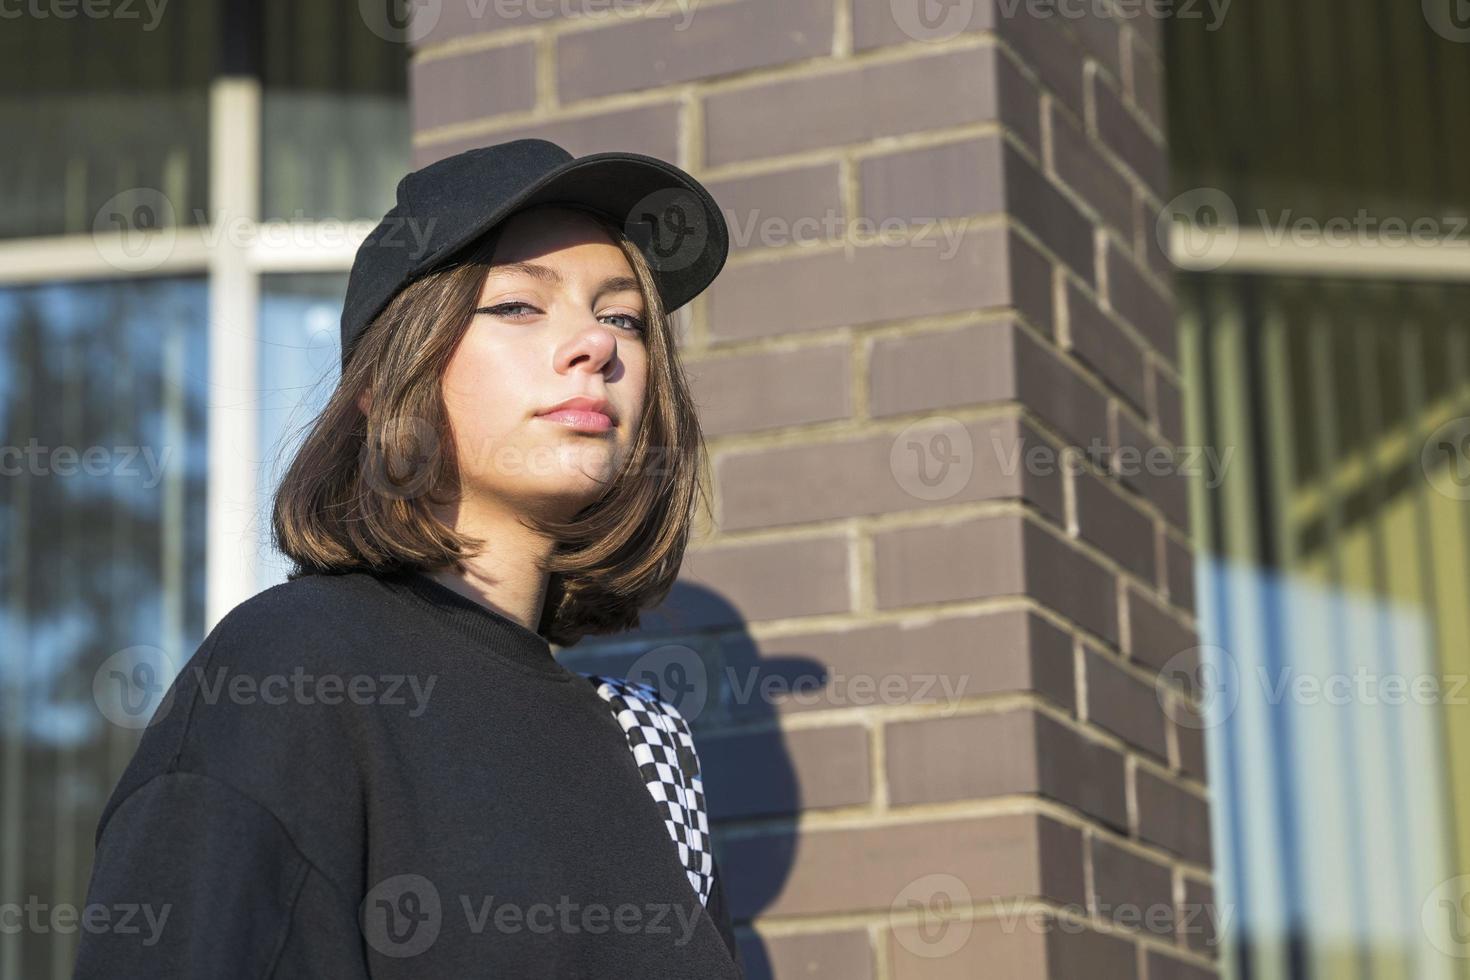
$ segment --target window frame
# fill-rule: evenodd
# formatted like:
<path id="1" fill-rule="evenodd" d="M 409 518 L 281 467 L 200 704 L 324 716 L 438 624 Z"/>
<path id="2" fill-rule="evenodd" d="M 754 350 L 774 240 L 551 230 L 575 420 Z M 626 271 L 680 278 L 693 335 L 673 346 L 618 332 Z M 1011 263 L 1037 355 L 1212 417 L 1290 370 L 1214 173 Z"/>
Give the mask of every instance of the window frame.
<path id="1" fill-rule="evenodd" d="M 142 234 L 173 237 L 166 254 L 148 269 L 128 269 L 106 258 L 95 233 L 0 240 L 0 287 L 72 280 L 91 281 L 202 274 L 209 295 L 208 352 L 211 398 L 208 436 L 205 624 L 208 631 L 231 609 L 258 591 L 259 570 L 255 449 L 260 435 L 253 394 L 259 387 L 258 354 L 261 278 L 267 274 L 349 272 L 357 250 L 380 218 L 292 222 L 260 221 L 263 84 L 249 74 L 216 77 L 209 89 L 210 224 L 161 229 Z"/>

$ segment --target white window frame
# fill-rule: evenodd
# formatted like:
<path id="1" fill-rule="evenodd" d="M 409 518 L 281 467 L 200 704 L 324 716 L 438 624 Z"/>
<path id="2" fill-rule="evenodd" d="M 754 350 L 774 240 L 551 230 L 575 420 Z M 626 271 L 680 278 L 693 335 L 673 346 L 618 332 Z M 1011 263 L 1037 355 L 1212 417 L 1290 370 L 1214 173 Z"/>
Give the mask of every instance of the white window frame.
<path id="1" fill-rule="evenodd" d="M 1169 260 L 1178 268 L 1187 271 L 1233 273 L 1264 272 L 1270 274 L 1381 279 L 1408 279 L 1450 282 L 1470 281 L 1470 244 L 1458 239 L 1435 240 L 1391 239 L 1369 236 L 1355 242 L 1310 244 L 1291 240 L 1289 236 L 1271 236 L 1261 229 L 1231 226 L 1217 230 L 1205 248 L 1189 248 L 1190 231 L 1174 225 L 1168 243 Z"/>
<path id="2" fill-rule="evenodd" d="M 62 281 L 92 281 L 203 274 L 207 282 L 209 302 L 208 352 L 209 364 L 205 630 L 211 629 L 229 610 L 258 591 L 259 559 L 256 445 L 260 436 L 256 406 L 259 386 L 257 353 L 260 280 L 263 274 L 349 272 L 359 245 L 378 220 L 289 223 L 260 221 L 261 173 L 262 86 L 257 78 L 224 76 L 211 83 L 209 98 L 210 215 L 217 221 L 224 216 L 229 228 L 189 226 L 152 233 L 174 236 L 165 258 L 145 271 L 129 270 L 107 259 L 94 235 L 81 234 L 0 241 L 0 287 Z"/>

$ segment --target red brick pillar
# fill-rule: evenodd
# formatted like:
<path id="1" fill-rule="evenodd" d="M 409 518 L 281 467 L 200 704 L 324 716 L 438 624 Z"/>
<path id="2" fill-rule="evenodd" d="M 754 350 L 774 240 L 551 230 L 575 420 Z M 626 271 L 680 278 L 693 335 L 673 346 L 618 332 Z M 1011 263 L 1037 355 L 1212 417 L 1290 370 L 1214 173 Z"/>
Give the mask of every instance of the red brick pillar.
<path id="1" fill-rule="evenodd" d="M 1212 976 L 1210 848 L 1202 731 L 1173 675 L 1195 645 L 1187 488 L 1167 463 L 1184 438 L 1173 312 L 1154 221 L 1167 195 L 1159 25 L 1131 1 L 730 0 L 683 5 L 584 0 L 427 0 L 410 35 L 417 163 L 503 139 L 542 135 L 578 154 L 620 148 L 666 157 L 706 181 L 726 209 L 734 242 L 720 281 L 682 314 L 683 344 L 715 462 L 718 529 L 688 554 L 686 578 L 730 604 L 755 668 L 781 657 L 819 665 L 822 690 L 806 700 L 747 684 L 749 673 L 717 673 L 712 712 L 697 723 L 722 860 L 750 975 L 845 980 L 972 977 L 1190 980 Z M 709 632 L 726 643 L 732 624 L 713 618 Z"/>

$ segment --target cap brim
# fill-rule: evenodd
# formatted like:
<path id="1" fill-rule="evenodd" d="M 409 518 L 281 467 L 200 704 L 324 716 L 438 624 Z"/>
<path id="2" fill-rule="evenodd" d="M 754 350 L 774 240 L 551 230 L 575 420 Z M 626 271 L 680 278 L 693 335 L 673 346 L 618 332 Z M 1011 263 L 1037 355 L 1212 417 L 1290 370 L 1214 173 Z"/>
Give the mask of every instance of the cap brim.
<path id="1" fill-rule="evenodd" d="M 564 203 L 595 210 L 620 223 L 649 261 L 665 309 L 672 312 L 689 302 L 711 283 L 723 267 L 729 251 L 728 230 L 718 204 L 698 181 L 666 162 L 650 156 L 627 152 L 605 152 L 574 159 L 552 170 L 508 198 L 481 219 L 423 259 L 415 275 L 447 261 L 517 211 L 534 205 Z"/>

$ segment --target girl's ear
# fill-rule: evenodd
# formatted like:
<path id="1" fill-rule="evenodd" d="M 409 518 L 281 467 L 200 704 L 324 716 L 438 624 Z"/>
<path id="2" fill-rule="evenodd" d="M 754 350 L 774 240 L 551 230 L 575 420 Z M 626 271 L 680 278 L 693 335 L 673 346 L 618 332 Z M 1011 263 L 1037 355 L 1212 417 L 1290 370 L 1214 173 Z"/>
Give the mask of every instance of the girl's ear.
<path id="1" fill-rule="evenodd" d="M 356 401 L 357 405 L 364 416 L 368 415 L 371 402 L 371 391 L 365 388 L 360 393 Z"/>

